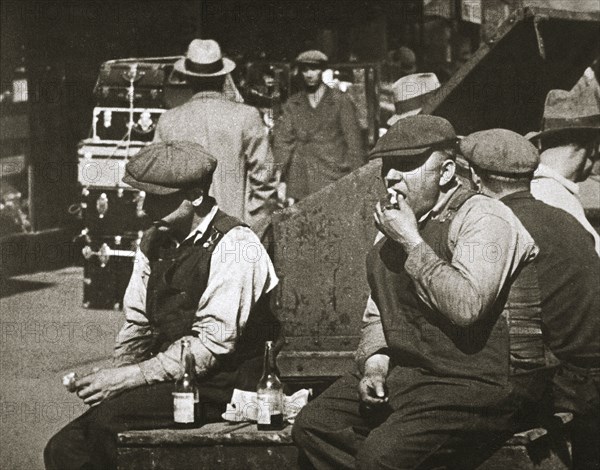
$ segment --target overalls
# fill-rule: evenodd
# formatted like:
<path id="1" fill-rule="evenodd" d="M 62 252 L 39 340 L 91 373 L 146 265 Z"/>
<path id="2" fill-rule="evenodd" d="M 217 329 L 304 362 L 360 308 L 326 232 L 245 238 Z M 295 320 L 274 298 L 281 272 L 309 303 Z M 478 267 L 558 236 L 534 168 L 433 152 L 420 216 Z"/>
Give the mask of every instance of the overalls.
<path id="1" fill-rule="evenodd" d="M 401 246 L 383 238 L 370 252 L 367 262 L 368 278 L 372 296 L 379 309 L 388 347 L 385 353 L 391 357 L 386 386 L 389 399 L 387 406 L 366 410 L 357 395 L 357 387 L 362 375 L 358 373 L 343 377 L 304 410 L 297 419 L 293 435 L 314 467 L 321 469 L 346 468 L 376 469 L 475 468 L 501 446 L 524 423 L 526 411 L 542 397 L 548 384 L 544 374 L 550 362 L 542 341 L 539 292 L 535 270 L 527 264 L 516 279 L 511 279 L 490 311 L 468 328 L 457 327 L 440 313 L 431 309 L 418 297 L 412 280 L 404 268 L 406 257 Z M 452 255 L 447 243 L 449 227 L 455 213 L 474 194 L 460 187 L 437 219 L 430 219 L 420 231 L 423 238 L 443 260 L 451 261 Z"/>

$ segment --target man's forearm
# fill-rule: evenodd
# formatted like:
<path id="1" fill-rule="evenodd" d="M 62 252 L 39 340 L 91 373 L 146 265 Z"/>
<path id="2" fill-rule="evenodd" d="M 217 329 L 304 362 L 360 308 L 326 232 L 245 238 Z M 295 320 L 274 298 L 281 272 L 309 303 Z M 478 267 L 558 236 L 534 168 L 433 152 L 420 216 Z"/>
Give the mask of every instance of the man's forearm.
<path id="1" fill-rule="evenodd" d="M 467 327 L 479 318 L 484 309 L 482 297 L 472 282 L 450 264 L 441 259 L 427 243 L 423 242 L 411 248 L 405 267 L 407 272 L 416 283 L 421 297 L 429 306 L 435 309 L 457 325 Z"/>
<path id="2" fill-rule="evenodd" d="M 137 387 L 146 384 L 146 381 L 138 364 L 134 364 L 126 366 L 120 368 L 122 371 L 125 378 L 124 384 L 124 388 L 128 389 Z"/>

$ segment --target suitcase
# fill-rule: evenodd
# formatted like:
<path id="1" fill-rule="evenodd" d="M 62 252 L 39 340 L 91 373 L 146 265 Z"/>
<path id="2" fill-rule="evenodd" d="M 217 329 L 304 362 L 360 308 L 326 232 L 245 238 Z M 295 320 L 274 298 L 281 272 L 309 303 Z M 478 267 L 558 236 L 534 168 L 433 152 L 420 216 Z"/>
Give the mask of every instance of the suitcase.
<path id="1" fill-rule="evenodd" d="M 122 307 L 124 295 L 132 272 L 135 253 L 144 232 L 130 233 L 120 236 L 102 236 L 96 237 L 86 236 L 86 244 L 82 250 L 84 261 L 83 307 L 93 309 L 110 309 Z"/>
<path id="2" fill-rule="evenodd" d="M 124 233 L 134 232 L 147 229 L 151 222 L 143 207 L 146 192 L 128 188 L 111 188 L 83 187 L 81 197 L 81 206 L 83 225 L 93 236 L 106 236 Z"/>
<path id="3" fill-rule="evenodd" d="M 137 153 L 146 144 L 140 143 L 124 143 L 120 145 L 86 139 L 80 143 L 78 150 L 78 182 L 85 187 L 117 188 L 121 187 L 126 188 L 130 187 L 121 181 L 125 173 L 125 167 L 128 159 Z"/>
<path id="4" fill-rule="evenodd" d="M 129 59 L 108 61 L 102 64 L 94 91 L 98 103 L 104 106 L 113 107 L 128 107 L 133 103 L 134 107 L 163 108 L 164 98 L 164 88 L 167 77 L 172 71 L 175 58 L 165 58 L 163 59 Z"/>
<path id="5" fill-rule="evenodd" d="M 274 312 L 281 321 L 287 343 L 277 358 L 282 377 L 304 380 L 308 377 L 325 377 L 338 376 L 354 367 L 353 353 L 360 337 L 361 321 L 369 291 L 364 260 L 374 241 L 376 232 L 373 223 L 374 204 L 385 192 L 379 176 L 381 162 L 373 161 L 297 204 L 274 215 L 274 262 L 280 282 L 274 294 Z M 471 59 L 438 91 L 422 112 L 447 117 L 460 135 L 487 128 L 504 127 L 521 133 L 539 129 L 546 93 L 552 88 L 570 89 L 598 54 L 599 44 L 597 40 L 600 14 L 569 12 L 532 8 L 515 11 L 499 29 L 495 40 L 481 46 Z"/>
<path id="6" fill-rule="evenodd" d="M 166 110 L 159 108 L 137 108 L 115 107 L 95 107 L 93 112 L 92 131 L 92 140 L 96 142 L 101 141 L 107 144 L 120 144 L 124 142 L 141 143 L 147 143 L 153 140 L 157 124 L 160 117 Z"/>

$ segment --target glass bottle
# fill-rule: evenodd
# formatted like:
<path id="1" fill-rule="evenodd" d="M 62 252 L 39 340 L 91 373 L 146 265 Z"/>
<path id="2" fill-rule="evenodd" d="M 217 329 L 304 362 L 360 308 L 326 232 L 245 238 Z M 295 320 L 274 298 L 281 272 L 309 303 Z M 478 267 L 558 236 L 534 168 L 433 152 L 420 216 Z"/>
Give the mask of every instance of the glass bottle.
<path id="1" fill-rule="evenodd" d="M 265 346 L 263 372 L 262 376 L 258 383 L 257 390 L 258 413 L 257 422 L 257 430 L 278 430 L 284 428 L 284 400 L 283 387 L 281 381 L 278 376 L 278 370 L 276 365 L 275 354 L 272 341 L 266 341 Z"/>
<path id="2" fill-rule="evenodd" d="M 180 363 L 183 368 L 183 373 L 180 379 L 176 381 L 173 396 L 174 422 L 177 427 L 193 427 L 198 424 L 199 404 L 199 394 L 195 374 L 195 364 L 194 357 L 191 351 L 191 342 L 187 339 L 181 340 L 181 358 Z"/>

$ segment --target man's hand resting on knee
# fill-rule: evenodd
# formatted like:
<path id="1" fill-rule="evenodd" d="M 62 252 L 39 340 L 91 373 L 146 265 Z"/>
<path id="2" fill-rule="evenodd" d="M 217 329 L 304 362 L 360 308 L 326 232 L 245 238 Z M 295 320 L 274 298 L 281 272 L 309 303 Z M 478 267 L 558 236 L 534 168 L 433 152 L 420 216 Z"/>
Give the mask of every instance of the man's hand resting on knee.
<path id="1" fill-rule="evenodd" d="M 365 363 L 363 376 L 358 385 L 358 391 L 360 399 L 367 407 L 382 405 L 388 402 L 388 397 L 386 387 L 386 381 L 389 365 L 389 356 L 382 354 L 375 354 L 367 359 Z"/>
<path id="2" fill-rule="evenodd" d="M 84 403 L 91 406 L 98 405 L 103 401 L 129 389 L 142 385 L 146 383 L 144 378 L 138 365 L 129 365 L 123 367 L 104 369 L 93 372 L 77 380 L 75 386 L 78 396 L 83 399 Z"/>

